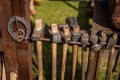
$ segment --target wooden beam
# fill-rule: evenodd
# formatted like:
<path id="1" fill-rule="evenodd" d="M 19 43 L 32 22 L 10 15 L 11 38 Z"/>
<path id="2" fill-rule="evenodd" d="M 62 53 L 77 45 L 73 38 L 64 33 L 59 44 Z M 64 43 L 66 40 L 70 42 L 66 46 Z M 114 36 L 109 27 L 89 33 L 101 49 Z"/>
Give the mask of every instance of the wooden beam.
<path id="1" fill-rule="evenodd" d="M 29 24 L 30 22 L 30 17 L 29 13 L 30 15 L 29 8 L 29 0 L 0 0 L 0 21 L 1 21 L 0 25 L 2 38 L 3 48 L 5 60 L 5 66 L 7 78 L 7 80 L 10 80 L 10 74 L 8 73 L 12 72 L 16 72 L 17 70 L 18 74 L 18 80 L 32 80 L 32 47 L 31 43 L 27 42 L 25 43 L 24 41 L 20 42 L 17 42 L 13 41 L 9 34 L 8 35 L 7 29 L 7 25 L 9 18 L 11 18 L 13 16 L 20 16 L 25 18 L 28 22 Z"/>
<path id="2" fill-rule="evenodd" d="M 19 80 L 32 80 L 32 47 L 31 43 L 27 42 L 25 44 L 25 41 L 21 41 L 23 42 L 15 42 L 15 46 L 17 58 L 18 64 L 18 74 L 19 76 L 18 75 Z M 12 7 L 13 11 L 13 16 L 20 16 L 24 18 L 28 21 L 29 24 L 30 20 L 30 16 L 29 5 L 29 0 L 12 0 L 13 4 L 12 2 L 13 8 Z M 16 5 L 17 4 L 19 5 Z"/>
<path id="3" fill-rule="evenodd" d="M 1 15 L 0 20 L 0 25 L 1 29 L 2 41 L 1 40 L 2 44 L 4 53 L 5 64 L 6 74 L 7 80 L 9 80 L 10 79 L 9 74 L 11 72 L 17 71 L 18 66 L 17 65 L 17 60 L 16 56 L 15 45 L 14 40 L 13 42 L 9 35 L 7 31 L 7 23 L 9 19 L 12 15 L 12 10 L 11 5 L 12 7 L 11 0 L 0 0 L 0 8 L 1 6 L 0 13 L 0 17 Z"/>

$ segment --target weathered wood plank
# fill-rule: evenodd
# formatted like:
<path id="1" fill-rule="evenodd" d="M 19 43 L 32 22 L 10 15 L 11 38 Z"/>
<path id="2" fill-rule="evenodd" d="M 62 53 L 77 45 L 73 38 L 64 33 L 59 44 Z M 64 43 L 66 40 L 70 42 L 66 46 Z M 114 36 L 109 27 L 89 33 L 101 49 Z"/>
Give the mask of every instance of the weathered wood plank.
<path id="1" fill-rule="evenodd" d="M 5 60 L 5 64 L 7 79 L 8 80 L 10 79 L 10 74 L 8 73 L 12 72 L 16 72 L 17 70 L 18 74 L 18 80 L 32 80 L 32 48 L 30 43 L 28 42 L 25 43 L 24 41 L 22 42 L 18 42 L 12 41 L 12 39 L 8 33 L 7 30 L 7 23 L 10 17 L 15 16 L 19 16 L 23 17 L 29 22 L 30 22 L 29 7 L 29 0 L 0 0 L 0 21 L 1 21 L 0 25 L 2 38 L 3 48 Z"/>
<path id="2" fill-rule="evenodd" d="M 32 46 L 31 48 L 32 45 L 28 42 L 25 43 L 24 41 L 22 42 L 16 42 L 15 45 L 16 52 L 18 64 L 18 74 L 19 76 L 18 75 L 19 80 L 32 80 Z M 30 18 L 29 5 L 29 0 L 12 0 L 13 2 L 12 6 L 13 4 L 13 15 L 16 16 L 20 16 L 24 18 L 28 21 L 28 24 L 30 22 Z M 16 5 L 17 4 L 19 5 Z"/>
<path id="3" fill-rule="evenodd" d="M 0 0 L 0 4 L 1 2 L 0 7 L 1 5 L 0 13 L 1 17 L 0 18 L 0 23 L 1 21 L 0 25 L 1 29 L 2 41 L 1 40 L 3 47 L 4 54 L 5 64 L 6 72 L 7 80 L 9 80 L 10 79 L 9 74 L 10 72 L 15 71 L 13 72 L 17 71 L 17 60 L 16 62 L 17 58 L 16 60 L 16 54 L 14 40 L 13 42 L 9 35 L 7 31 L 7 23 L 9 19 L 12 15 L 12 12 L 11 5 L 12 7 L 11 0 Z"/>

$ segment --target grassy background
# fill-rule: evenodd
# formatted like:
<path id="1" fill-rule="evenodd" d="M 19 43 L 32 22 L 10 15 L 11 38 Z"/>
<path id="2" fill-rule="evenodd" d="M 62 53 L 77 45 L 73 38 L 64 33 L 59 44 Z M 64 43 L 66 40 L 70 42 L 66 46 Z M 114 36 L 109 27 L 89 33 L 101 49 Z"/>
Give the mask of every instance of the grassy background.
<path id="1" fill-rule="evenodd" d="M 85 2 L 79 2 L 63 1 L 41 1 L 40 4 L 40 6 L 37 6 L 36 9 L 37 13 L 36 15 L 31 17 L 32 22 L 34 23 L 35 19 L 38 18 L 42 18 L 43 22 L 47 25 L 50 25 L 52 23 L 61 24 L 65 24 L 65 21 L 66 17 L 71 16 L 77 17 L 75 18 L 77 19 L 79 24 L 82 29 L 88 29 L 90 27 L 89 23 L 89 19 L 91 18 L 89 18 L 91 13 L 89 13 L 88 4 Z"/>
<path id="2" fill-rule="evenodd" d="M 82 30 L 83 29 L 87 29 L 91 28 L 91 23 L 92 25 L 91 19 L 92 15 L 91 10 L 88 6 L 88 3 L 86 2 L 80 2 L 62 1 L 40 1 L 40 6 L 36 6 L 35 8 L 37 12 L 38 13 L 34 16 L 31 16 L 31 21 L 33 26 L 34 26 L 34 22 L 36 18 L 42 18 L 43 22 L 48 26 L 50 26 L 51 23 L 61 24 L 65 24 L 65 21 L 66 17 L 71 16 L 77 17 L 76 18 Z M 51 49 L 51 45 L 49 44 L 43 44 L 43 67 L 44 71 L 43 76 L 44 76 L 44 80 L 51 80 Z M 66 66 L 65 80 L 71 80 L 72 58 L 72 46 L 69 46 L 68 50 Z M 57 62 L 57 80 L 60 80 L 60 71 L 61 67 L 62 51 L 62 45 L 58 45 Z M 105 58 L 103 58 L 101 63 L 99 77 L 98 75 L 98 80 L 104 80 L 105 78 L 106 69 L 107 63 L 107 57 Z M 36 43 L 34 43 L 33 46 L 34 46 L 33 57 L 33 70 L 35 75 L 38 75 L 38 69 L 37 71 L 38 66 L 37 61 L 37 56 Z M 76 80 L 80 80 L 80 76 L 81 70 L 80 72 L 81 64 L 81 48 L 79 48 L 78 56 L 77 71 L 76 76 Z M 118 80 L 118 74 L 120 71 L 120 62 L 117 67 L 117 72 L 112 74 L 111 76 L 111 80 Z"/>

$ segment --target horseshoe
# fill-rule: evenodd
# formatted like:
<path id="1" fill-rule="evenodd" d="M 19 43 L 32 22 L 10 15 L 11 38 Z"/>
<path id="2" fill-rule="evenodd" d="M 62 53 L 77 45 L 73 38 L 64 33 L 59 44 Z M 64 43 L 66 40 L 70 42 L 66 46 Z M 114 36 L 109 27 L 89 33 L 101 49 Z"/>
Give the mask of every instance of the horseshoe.
<path id="1" fill-rule="evenodd" d="M 20 41 L 27 40 L 29 38 L 30 32 L 30 27 L 26 20 L 18 16 L 14 16 L 10 18 L 8 22 L 7 28 L 8 32 L 13 39 L 13 40 Z M 17 31 L 18 32 L 13 32 L 12 28 L 12 24 L 13 22 L 16 22 L 17 27 L 16 25 Z M 25 31 L 22 29 L 18 28 L 18 22 L 23 24 L 23 25 L 25 29 Z M 17 34 L 20 32 L 23 34 L 21 35 Z"/>

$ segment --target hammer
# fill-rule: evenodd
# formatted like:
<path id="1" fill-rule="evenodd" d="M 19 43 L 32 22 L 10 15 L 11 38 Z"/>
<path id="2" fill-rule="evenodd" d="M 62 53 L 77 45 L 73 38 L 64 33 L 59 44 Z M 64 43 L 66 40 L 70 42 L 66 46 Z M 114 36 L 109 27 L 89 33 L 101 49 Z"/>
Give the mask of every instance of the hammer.
<path id="1" fill-rule="evenodd" d="M 80 32 L 80 27 L 79 27 L 76 19 L 74 18 L 76 17 L 67 17 L 66 20 L 67 25 L 68 24 L 71 29 L 72 32 L 71 36 L 72 34 L 72 41 L 76 42 L 79 41 L 81 33 Z M 76 79 L 75 78 L 76 68 L 77 59 L 78 51 L 78 45 L 77 44 L 73 44 L 73 48 L 72 52 L 73 50 L 73 55 L 72 68 L 72 80 Z"/>
<path id="2" fill-rule="evenodd" d="M 109 57 L 108 62 L 106 73 L 105 80 L 110 80 L 110 78 L 112 71 L 113 62 L 115 50 L 115 46 L 117 43 L 118 38 L 118 34 L 117 33 L 113 33 L 112 37 L 109 39 L 107 46 L 107 48 L 106 48 L 109 53 Z"/>
<path id="3" fill-rule="evenodd" d="M 91 48 L 89 55 L 89 59 L 87 60 L 89 60 L 88 64 L 87 75 L 86 80 L 94 80 L 95 71 L 97 60 L 97 55 L 100 49 L 101 49 L 101 45 L 98 44 L 98 37 L 94 31 L 92 31 L 90 37 L 90 42 L 92 43 Z"/>
<path id="4" fill-rule="evenodd" d="M 42 41 L 37 41 L 37 43 L 36 41 L 37 45 L 38 59 L 38 80 L 43 80 L 43 67 L 42 54 Z M 34 31 L 36 32 L 33 32 L 37 34 L 35 36 L 35 34 L 32 36 L 37 37 L 43 37 L 43 32 L 44 34 L 43 29 L 44 27 L 43 26 L 42 19 L 36 19 L 35 22 L 35 30 Z"/>
<path id="5" fill-rule="evenodd" d="M 88 33 L 85 32 L 81 34 L 81 42 L 83 45 L 82 49 L 82 53 L 81 66 L 81 72 L 82 70 L 81 77 L 82 79 L 80 80 L 86 80 L 86 74 L 87 64 L 86 66 L 87 62 L 86 60 L 87 58 L 87 52 L 86 45 L 87 45 L 89 41 L 89 37 Z"/>
<path id="6" fill-rule="evenodd" d="M 56 66 L 57 60 L 57 42 L 60 42 L 61 40 L 60 32 L 59 32 L 57 24 L 53 24 L 55 23 L 51 24 L 51 29 L 52 39 L 51 37 L 52 43 L 52 80 L 56 80 L 57 76 L 56 74 L 57 70 L 56 72 L 57 68 Z"/>
<path id="7" fill-rule="evenodd" d="M 68 26 L 69 25 L 63 25 L 63 32 L 61 34 L 63 37 L 64 42 L 63 45 L 63 51 L 62 62 L 61 75 L 61 80 L 64 80 L 65 73 L 66 61 L 67 54 L 68 44 L 66 43 L 69 43 L 71 39 L 70 30 Z"/>

